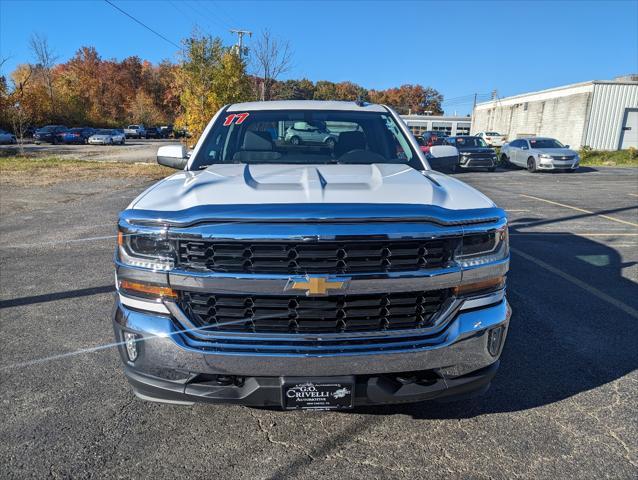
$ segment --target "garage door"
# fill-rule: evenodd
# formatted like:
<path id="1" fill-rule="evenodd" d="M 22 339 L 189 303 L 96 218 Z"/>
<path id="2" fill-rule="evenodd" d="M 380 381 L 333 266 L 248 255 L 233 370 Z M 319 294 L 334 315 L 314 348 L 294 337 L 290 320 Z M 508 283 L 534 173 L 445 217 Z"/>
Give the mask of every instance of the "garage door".
<path id="1" fill-rule="evenodd" d="M 638 109 L 626 109 L 621 136 L 621 149 L 627 149 L 631 147 L 638 148 Z"/>

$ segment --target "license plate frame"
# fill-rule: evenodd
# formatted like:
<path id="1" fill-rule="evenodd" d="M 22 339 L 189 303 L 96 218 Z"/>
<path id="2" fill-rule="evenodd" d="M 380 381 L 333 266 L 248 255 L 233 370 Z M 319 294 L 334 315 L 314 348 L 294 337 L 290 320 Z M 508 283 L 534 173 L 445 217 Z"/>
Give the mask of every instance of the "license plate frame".
<path id="1" fill-rule="evenodd" d="M 336 377 L 283 378 L 281 382 L 282 392 L 282 407 L 286 410 L 346 410 L 354 408 L 355 386 L 355 379 L 351 376 Z"/>

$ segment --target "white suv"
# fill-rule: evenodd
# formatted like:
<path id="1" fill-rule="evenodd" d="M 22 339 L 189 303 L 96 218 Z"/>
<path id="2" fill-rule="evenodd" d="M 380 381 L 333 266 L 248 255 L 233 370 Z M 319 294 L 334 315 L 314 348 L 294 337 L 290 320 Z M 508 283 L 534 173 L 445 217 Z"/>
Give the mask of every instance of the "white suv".
<path id="1" fill-rule="evenodd" d="M 475 134 L 475 136 L 482 138 L 486 142 L 488 146 L 493 147 L 501 147 L 506 141 L 506 136 L 493 131 L 487 132 L 483 131 Z"/>

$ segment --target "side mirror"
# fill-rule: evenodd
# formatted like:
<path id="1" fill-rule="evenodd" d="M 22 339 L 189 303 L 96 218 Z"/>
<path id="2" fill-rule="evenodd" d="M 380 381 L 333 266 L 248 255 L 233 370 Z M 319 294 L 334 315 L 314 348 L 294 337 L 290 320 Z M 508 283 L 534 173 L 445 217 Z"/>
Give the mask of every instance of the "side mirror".
<path id="1" fill-rule="evenodd" d="M 157 154 L 157 163 L 174 169 L 183 170 L 188 162 L 189 156 L 185 147 L 182 144 L 169 145 L 160 147 Z"/>
<path id="2" fill-rule="evenodd" d="M 570 147 L 570 145 L 565 145 L 564 148 L 569 149 Z"/>

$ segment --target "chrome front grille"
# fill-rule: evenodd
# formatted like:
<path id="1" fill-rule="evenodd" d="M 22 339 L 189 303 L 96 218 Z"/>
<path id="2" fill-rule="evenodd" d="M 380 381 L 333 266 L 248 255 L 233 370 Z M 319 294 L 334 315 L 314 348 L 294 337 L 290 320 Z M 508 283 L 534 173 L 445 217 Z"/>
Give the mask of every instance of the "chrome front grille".
<path id="1" fill-rule="evenodd" d="M 301 274 L 316 274 L 373 273 L 393 271 L 406 271 L 445 267 L 451 259 L 452 244 L 449 240 L 432 240 L 325 242 L 225 242 L 193 240 L 180 240 L 178 248 L 178 267 L 187 270 L 235 273 L 263 273 L 296 275 Z"/>
<path id="2" fill-rule="evenodd" d="M 232 295 L 182 291 L 180 295 L 179 305 L 196 326 L 212 332 L 299 333 L 344 333 L 412 329 L 432 326 L 437 314 L 451 296 L 449 289 L 422 292 L 384 293 L 357 295 L 334 295 L 313 297 L 286 295 Z"/>
<path id="3" fill-rule="evenodd" d="M 574 156 L 552 156 L 553 160 L 562 161 L 572 161 L 574 158 Z"/>

